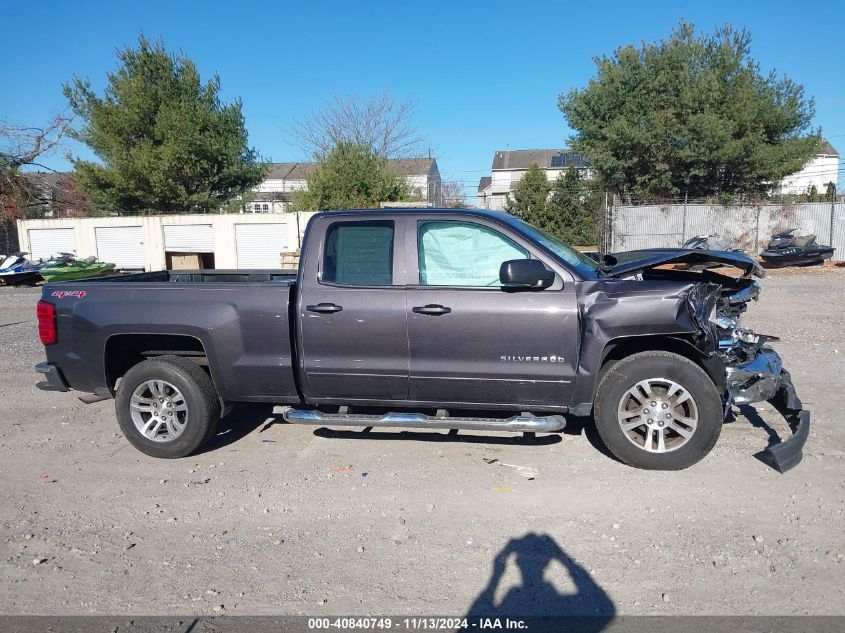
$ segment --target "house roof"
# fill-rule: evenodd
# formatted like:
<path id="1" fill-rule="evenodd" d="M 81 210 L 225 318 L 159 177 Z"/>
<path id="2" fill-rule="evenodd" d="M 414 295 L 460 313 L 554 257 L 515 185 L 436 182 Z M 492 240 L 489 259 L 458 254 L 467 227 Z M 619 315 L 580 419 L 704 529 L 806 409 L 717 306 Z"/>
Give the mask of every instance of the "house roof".
<path id="1" fill-rule="evenodd" d="M 305 180 L 310 173 L 316 168 L 316 164 L 307 162 L 286 162 L 284 163 L 271 163 L 265 179 L 286 180 Z M 416 175 L 428 175 L 433 165 L 436 165 L 436 160 L 432 158 L 411 158 L 407 159 L 390 159 L 388 162 L 391 168 L 401 175 L 407 176 Z"/>
<path id="2" fill-rule="evenodd" d="M 305 180 L 307 176 L 315 167 L 315 163 L 291 162 L 284 163 L 271 163 L 265 179 Z"/>
<path id="3" fill-rule="evenodd" d="M 822 146 L 819 152 L 819 154 L 834 156 L 839 156 L 838 152 L 827 139 L 822 139 L 823 141 Z"/>
<path id="4" fill-rule="evenodd" d="M 401 175 L 427 175 L 436 163 L 435 159 L 431 158 L 407 158 L 405 159 L 390 159 L 388 162 L 391 168 Z"/>
<path id="5" fill-rule="evenodd" d="M 569 149 L 532 149 L 528 150 L 495 151 L 492 167 L 493 170 L 525 170 L 535 163 L 542 168 L 560 168 L 574 165 L 578 166 L 583 165 L 584 159 L 582 155 L 576 153 Z M 560 160 L 562 164 L 553 164 L 553 159 Z M 560 155 L 561 159 L 557 159 Z"/>
<path id="6" fill-rule="evenodd" d="M 22 175 L 31 182 L 56 188 L 63 179 L 72 176 L 72 172 L 22 172 Z"/>
<path id="7" fill-rule="evenodd" d="M 491 185 L 492 181 L 492 176 L 481 176 L 478 187 L 478 191 L 482 191 Z"/>

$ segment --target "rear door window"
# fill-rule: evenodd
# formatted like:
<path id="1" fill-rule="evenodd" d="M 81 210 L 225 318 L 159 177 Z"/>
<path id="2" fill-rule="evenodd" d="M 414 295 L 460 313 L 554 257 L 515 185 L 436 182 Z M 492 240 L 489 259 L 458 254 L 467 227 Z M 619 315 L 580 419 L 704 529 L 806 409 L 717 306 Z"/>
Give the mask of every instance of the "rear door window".
<path id="1" fill-rule="evenodd" d="M 321 282 L 355 286 L 376 286 L 393 285 L 394 221 L 366 221 L 364 222 L 339 222 L 332 224 L 326 234 L 322 266 Z"/>

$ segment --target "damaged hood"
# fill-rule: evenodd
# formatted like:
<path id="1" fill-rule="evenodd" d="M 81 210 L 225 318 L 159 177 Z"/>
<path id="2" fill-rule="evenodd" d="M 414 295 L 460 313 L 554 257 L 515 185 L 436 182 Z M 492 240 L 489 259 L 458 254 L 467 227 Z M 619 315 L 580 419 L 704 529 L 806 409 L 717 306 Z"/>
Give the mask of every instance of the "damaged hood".
<path id="1" fill-rule="evenodd" d="M 742 252 L 734 251 L 720 251 L 696 249 L 668 248 L 664 249 L 647 249 L 614 253 L 605 257 L 607 267 L 604 272 L 609 277 L 621 277 L 644 271 L 661 265 L 679 263 L 694 265 L 719 264 L 735 267 L 743 271 L 744 276 L 764 277 L 765 270 L 752 258 Z"/>

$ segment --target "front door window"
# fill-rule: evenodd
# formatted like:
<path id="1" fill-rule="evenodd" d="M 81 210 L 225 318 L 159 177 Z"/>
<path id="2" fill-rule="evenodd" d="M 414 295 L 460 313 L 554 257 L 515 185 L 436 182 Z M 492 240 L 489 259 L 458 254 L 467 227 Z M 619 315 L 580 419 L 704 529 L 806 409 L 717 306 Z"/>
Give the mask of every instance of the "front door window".
<path id="1" fill-rule="evenodd" d="M 503 262 L 516 259 L 528 259 L 528 252 L 511 240 L 493 229 L 473 223 L 456 221 L 427 221 L 419 223 L 418 242 L 420 285 L 429 286 L 500 287 L 499 270 Z"/>

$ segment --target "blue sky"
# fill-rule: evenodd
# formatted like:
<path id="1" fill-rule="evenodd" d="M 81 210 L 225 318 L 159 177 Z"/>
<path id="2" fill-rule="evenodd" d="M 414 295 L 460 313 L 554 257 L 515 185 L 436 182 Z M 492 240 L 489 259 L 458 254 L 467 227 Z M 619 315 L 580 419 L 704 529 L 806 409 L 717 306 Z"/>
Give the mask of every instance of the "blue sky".
<path id="1" fill-rule="evenodd" d="M 764 2 L 531 2 L 364 2 L 189 2 L 150 0 L 143 2 L 7 2 L 0 14 L 0 55 L 3 79 L 0 119 L 20 125 L 37 125 L 67 107 L 60 86 L 75 74 L 90 78 L 95 88 L 103 88 L 106 73 L 116 66 L 115 49 L 136 43 L 139 32 L 193 58 L 204 77 L 219 73 L 226 101 L 240 96 L 252 144 L 268 159 L 279 162 L 306 159 L 285 133 L 295 118 L 305 116 L 337 93 L 369 96 L 387 89 L 398 99 L 413 97 L 418 103 L 415 121 L 437 160 L 444 178 L 461 181 L 469 193 L 490 166 L 494 150 L 564 146 L 571 131 L 555 105 L 559 93 L 584 85 L 594 72 L 593 56 L 612 52 L 619 45 L 663 38 L 682 16 L 706 31 L 726 22 L 749 28 L 753 37 L 752 52 L 765 71 L 775 69 L 802 84 L 816 102 L 816 123 L 837 147 L 845 146 L 845 85 L 842 81 L 840 35 L 845 27 L 845 2 L 816 1 L 804 4 L 771 0 Z M 60 151 L 44 161 L 52 169 L 66 169 L 68 165 Z"/>

